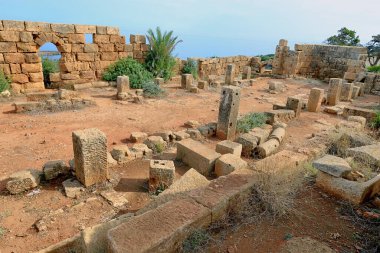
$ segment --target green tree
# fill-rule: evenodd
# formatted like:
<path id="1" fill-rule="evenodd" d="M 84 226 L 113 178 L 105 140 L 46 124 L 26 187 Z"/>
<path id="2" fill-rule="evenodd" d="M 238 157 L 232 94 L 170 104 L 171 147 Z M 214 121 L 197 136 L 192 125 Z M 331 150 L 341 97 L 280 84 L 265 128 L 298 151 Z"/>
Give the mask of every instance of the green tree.
<path id="1" fill-rule="evenodd" d="M 175 59 L 172 55 L 176 47 L 183 40 L 178 40 L 178 36 L 173 36 L 173 31 L 171 31 L 162 33 L 160 28 L 158 26 L 155 32 L 151 29 L 149 29 L 146 36 L 148 40 L 149 44 L 149 50 L 146 57 L 145 61 L 145 65 L 148 70 L 156 77 L 160 77 L 166 80 L 170 79 L 172 75 L 173 69 L 175 65 Z"/>
<path id="2" fill-rule="evenodd" d="M 48 58 L 43 56 L 42 61 L 43 74 L 44 80 L 45 88 L 50 88 L 51 84 L 50 77 L 50 73 L 54 73 L 59 72 L 59 70 L 58 61 L 51 60 Z"/>
<path id="3" fill-rule="evenodd" d="M 349 28 L 344 27 L 339 30 L 337 35 L 334 35 L 328 38 L 325 42 L 325 43 L 330 45 L 349 46 L 360 46 L 360 40 L 358 35 L 356 35 L 356 31 L 348 29 Z"/>
<path id="4" fill-rule="evenodd" d="M 372 36 L 372 40 L 368 43 L 367 42 L 368 55 L 368 59 L 371 66 L 375 66 L 379 63 L 380 59 L 380 34 L 374 36 Z"/>

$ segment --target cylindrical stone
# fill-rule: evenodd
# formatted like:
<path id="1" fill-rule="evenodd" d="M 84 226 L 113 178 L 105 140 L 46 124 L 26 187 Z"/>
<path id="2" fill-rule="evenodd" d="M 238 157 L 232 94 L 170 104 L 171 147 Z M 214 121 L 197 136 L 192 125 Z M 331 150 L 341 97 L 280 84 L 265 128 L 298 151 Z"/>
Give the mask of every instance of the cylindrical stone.
<path id="1" fill-rule="evenodd" d="M 262 144 L 261 144 L 257 147 L 255 152 L 258 157 L 259 158 L 261 159 L 267 157 L 277 150 L 280 144 L 278 140 L 276 139 L 269 139 L 269 140 Z"/>

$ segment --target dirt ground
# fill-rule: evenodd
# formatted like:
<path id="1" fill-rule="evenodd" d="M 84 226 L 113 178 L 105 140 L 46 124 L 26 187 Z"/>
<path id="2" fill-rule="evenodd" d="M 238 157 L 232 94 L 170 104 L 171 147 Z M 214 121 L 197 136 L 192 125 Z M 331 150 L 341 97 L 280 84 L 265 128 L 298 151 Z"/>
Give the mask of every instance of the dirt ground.
<path id="1" fill-rule="evenodd" d="M 0 103 L 0 193 L 0 253 L 12 252 L 16 253 L 31 252 L 41 249 L 77 234 L 84 228 L 106 220 L 114 216 L 119 211 L 112 208 L 99 196 L 95 202 L 97 212 L 91 212 L 87 205 L 76 219 L 66 219 L 74 211 L 80 200 L 65 198 L 60 180 L 39 187 L 41 193 L 31 196 L 24 194 L 12 196 L 6 194 L 4 181 L 11 173 L 28 168 L 42 168 L 43 164 L 49 160 L 62 159 L 67 161 L 73 158 L 71 135 L 74 130 L 97 127 L 107 135 L 109 151 L 116 144 L 127 143 L 131 132 L 138 131 L 152 133 L 162 130 L 171 130 L 176 131 L 184 129 L 183 124 L 189 120 L 196 120 L 202 123 L 209 123 L 217 120 L 220 92 L 204 91 L 198 94 L 189 93 L 179 88 L 179 85 L 167 85 L 168 96 L 158 99 L 147 99 L 145 104 L 122 104 L 115 100 L 116 89 L 112 88 L 81 91 L 82 95 L 95 101 L 97 105 L 80 110 L 40 114 L 14 114 L 11 103 Z M 304 213 L 304 219 L 294 223 L 288 221 L 274 225 L 264 221 L 254 230 L 262 237 L 250 235 L 239 244 L 237 252 L 275 252 L 285 231 L 296 235 L 302 233 L 302 226 L 307 226 L 309 236 L 327 240 L 328 233 L 339 232 L 345 240 L 349 240 L 349 235 L 353 229 L 349 223 L 341 219 L 335 211 L 336 205 L 323 197 L 314 189 L 310 189 L 299 196 L 299 201 Z M 283 80 L 287 85 L 287 91 L 279 94 L 270 94 L 266 91 L 268 78 L 259 78 L 252 87 L 243 88 L 239 111 L 241 115 L 250 112 L 261 112 L 272 109 L 272 103 L 285 103 L 289 95 L 308 94 L 311 87 L 327 88 L 327 84 L 313 80 Z M 113 169 L 121 178 L 115 190 L 126 193 L 129 203 L 128 209 L 122 212 L 134 212 L 146 204 L 151 199 L 146 190 L 146 182 L 148 178 L 148 166 L 146 161 L 137 161 L 124 166 L 119 166 Z M 289 125 L 287 136 L 283 148 L 298 151 L 303 150 L 303 144 L 312 133 L 320 131 L 315 121 L 322 119 L 331 124 L 339 122 L 337 117 L 322 113 L 313 113 L 303 112 L 301 118 Z M 65 212 L 49 227 L 46 233 L 38 233 L 32 224 L 53 211 L 61 209 Z M 357 100 L 362 103 L 380 102 L 376 96 L 367 96 Z M 176 170 L 179 177 L 187 168 Z M 268 241 L 262 247 L 259 241 Z M 208 145 L 213 146 L 216 141 L 211 141 Z M 240 232 L 230 238 L 241 236 Z M 264 238 L 265 233 L 271 235 Z M 26 99 L 21 97 L 15 100 Z M 227 241 L 228 246 L 232 245 Z"/>

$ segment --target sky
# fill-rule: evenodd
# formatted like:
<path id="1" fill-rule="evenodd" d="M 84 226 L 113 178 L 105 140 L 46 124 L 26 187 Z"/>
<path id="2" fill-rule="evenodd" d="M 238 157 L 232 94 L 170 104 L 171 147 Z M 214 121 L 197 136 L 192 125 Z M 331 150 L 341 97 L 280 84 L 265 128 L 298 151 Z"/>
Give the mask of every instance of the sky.
<path id="1" fill-rule="evenodd" d="M 172 30 L 183 42 L 179 44 L 176 50 L 176 55 L 184 59 L 188 57 L 200 57 L 246 55 L 251 56 L 274 53 L 277 44 L 280 39 L 287 39 L 291 48 L 297 43 L 321 43 L 330 36 L 336 34 L 337 30 L 345 26 L 356 31 L 360 37 L 362 44 L 368 43 L 372 35 L 380 34 L 380 16 L 378 12 L 380 8 L 380 0 L 374 0 L 262 0 L 258 1 L 254 0 L 126 0 L 122 1 L 112 0 L 63 0 L 59 1 L 47 0 L 0 0 L 1 12 L 1 20 L 12 20 L 39 21 L 53 23 L 84 24 L 118 26 L 122 34 L 126 36 L 129 42 L 129 34 L 146 34 L 147 29 L 159 26 L 163 30 Z"/>

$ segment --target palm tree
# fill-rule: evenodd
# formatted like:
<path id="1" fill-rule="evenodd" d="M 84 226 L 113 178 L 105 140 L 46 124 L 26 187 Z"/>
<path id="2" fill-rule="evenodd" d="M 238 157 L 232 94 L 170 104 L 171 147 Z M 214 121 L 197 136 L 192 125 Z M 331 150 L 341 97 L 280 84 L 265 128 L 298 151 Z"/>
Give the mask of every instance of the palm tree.
<path id="1" fill-rule="evenodd" d="M 172 75 L 172 71 L 175 64 L 175 60 L 172 54 L 178 44 L 182 42 L 182 40 L 178 40 L 177 36 L 173 37 L 173 31 L 171 31 L 162 33 L 160 28 L 158 26 L 155 32 L 151 29 L 149 29 L 146 36 L 148 40 L 149 46 L 149 50 L 146 57 L 145 63 L 148 70 L 152 72 L 154 76 L 163 78 L 168 81 Z"/>

